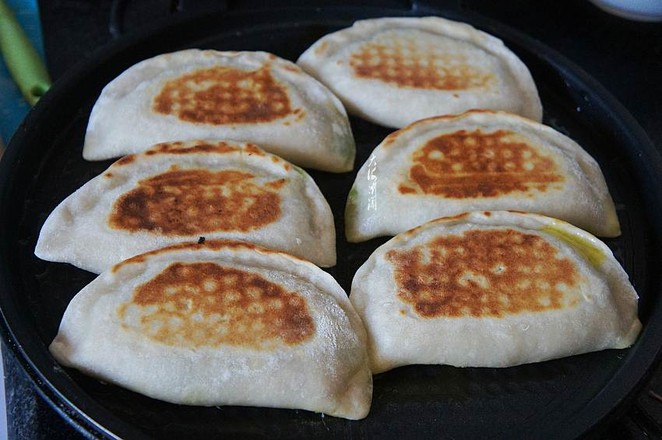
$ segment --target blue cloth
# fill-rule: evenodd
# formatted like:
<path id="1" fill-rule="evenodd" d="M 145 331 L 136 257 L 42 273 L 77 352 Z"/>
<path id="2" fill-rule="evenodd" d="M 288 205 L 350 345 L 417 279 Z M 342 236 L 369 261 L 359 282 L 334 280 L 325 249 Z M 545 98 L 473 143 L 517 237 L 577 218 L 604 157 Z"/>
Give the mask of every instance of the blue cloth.
<path id="1" fill-rule="evenodd" d="M 29 104 L 25 101 L 13 80 L 4 62 L 0 56 L 0 138 L 6 145 L 30 108 Z M 37 0 L 5 0 L 6 5 L 10 7 L 39 55 L 44 59 L 44 54 L 41 30 Z"/>

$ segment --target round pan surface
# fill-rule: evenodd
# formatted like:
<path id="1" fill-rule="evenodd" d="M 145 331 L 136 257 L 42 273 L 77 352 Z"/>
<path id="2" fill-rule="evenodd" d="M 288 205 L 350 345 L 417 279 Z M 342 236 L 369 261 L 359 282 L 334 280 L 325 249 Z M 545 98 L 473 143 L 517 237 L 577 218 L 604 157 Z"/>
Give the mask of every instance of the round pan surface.
<path id="1" fill-rule="evenodd" d="M 347 438 L 363 439 L 440 438 L 573 438 L 597 431 L 621 412 L 654 363 L 662 340 L 661 280 L 659 275 L 662 195 L 662 161 L 644 133 L 626 111 L 597 83 L 550 49 L 497 23 L 438 10 L 435 14 L 470 23 L 503 39 L 528 65 L 539 88 L 545 111 L 543 121 L 578 141 L 600 164 L 614 198 L 623 230 L 622 237 L 606 241 L 625 268 L 640 296 L 640 317 L 645 327 L 637 343 L 628 350 L 610 350 L 530 365 L 502 369 L 407 366 L 375 376 L 373 404 L 370 415 L 363 421 L 349 421 L 304 411 L 245 407 L 189 407 L 160 402 L 58 366 L 47 350 L 69 300 L 95 276 L 69 265 L 43 262 L 32 255 L 38 234 L 46 217 L 58 203 L 112 162 L 85 162 L 81 156 L 84 133 L 91 108 L 104 85 L 134 63 L 157 54 L 192 47 L 226 50 L 266 50 L 292 61 L 323 34 L 351 25 L 358 18 L 417 14 L 413 11 L 341 7 L 216 14 L 176 22 L 118 42 L 73 70 L 53 87 L 21 125 L 0 165 L 0 302 L 3 336 L 44 397 L 77 428 L 94 436 L 130 438 Z M 352 124 L 358 148 L 355 172 L 338 175 L 311 171 L 335 213 L 338 241 L 338 266 L 329 270 L 348 292 L 355 271 L 385 238 L 359 244 L 345 243 L 342 215 L 347 194 L 360 166 L 372 150 L 391 130 L 353 117 Z"/>

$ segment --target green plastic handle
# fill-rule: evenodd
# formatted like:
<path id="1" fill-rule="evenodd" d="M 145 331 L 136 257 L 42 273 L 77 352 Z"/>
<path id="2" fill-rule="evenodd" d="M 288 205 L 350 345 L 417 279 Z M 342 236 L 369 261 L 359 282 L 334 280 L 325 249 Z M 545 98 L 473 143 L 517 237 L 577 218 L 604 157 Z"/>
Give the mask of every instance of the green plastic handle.
<path id="1" fill-rule="evenodd" d="M 47 71 L 39 56 L 35 50 L 9 7 L 5 4 L 4 0 L 0 0 L 0 50 L 9 71 L 25 99 L 30 105 L 34 105 L 50 86 L 51 81 Z"/>

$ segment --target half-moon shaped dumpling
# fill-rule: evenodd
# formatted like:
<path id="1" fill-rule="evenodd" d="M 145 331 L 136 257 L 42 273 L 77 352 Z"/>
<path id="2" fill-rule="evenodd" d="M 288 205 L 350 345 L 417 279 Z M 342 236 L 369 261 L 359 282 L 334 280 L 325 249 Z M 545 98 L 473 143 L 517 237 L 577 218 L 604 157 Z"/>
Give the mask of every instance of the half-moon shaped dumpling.
<path id="1" fill-rule="evenodd" d="M 264 52 L 230 52 L 190 49 L 161 55 L 139 62 L 125 71 L 106 86 L 92 109 L 84 142 L 83 157 L 88 160 L 101 160 L 143 151 L 155 143 L 203 139 L 228 139 L 251 142 L 300 166 L 333 172 L 346 172 L 353 168 L 355 145 L 346 113 L 341 103 L 328 89 L 291 62 Z"/>
<path id="2" fill-rule="evenodd" d="M 414 123 L 387 136 L 360 169 L 348 197 L 345 215 L 347 239 L 356 242 L 383 235 L 395 235 L 433 219 L 475 210 L 517 210 L 537 213 L 565 220 L 598 236 L 611 237 L 620 235 L 619 220 L 604 177 L 596 161 L 574 141 L 550 127 L 504 112 L 470 111 L 463 114 L 431 118 Z"/>
<path id="3" fill-rule="evenodd" d="M 226 141 L 190 141 L 158 144 L 144 153 L 126 156 L 113 164 L 106 171 L 92 179 L 58 205 L 44 223 L 34 253 L 43 260 L 69 263 L 98 274 L 116 263 L 132 256 L 177 242 L 222 238 L 240 239 L 289 253 L 322 266 L 333 266 L 336 262 L 335 228 L 332 212 L 326 200 L 313 180 L 305 171 L 251 144 Z"/>
<path id="4" fill-rule="evenodd" d="M 385 126 L 399 128 L 420 119 L 438 115 L 459 113 L 472 109 L 485 109 L 509 111 L 537 121 L 542 120 L 542 107 L 535 84 L 529 71 L 522 61 L 498 39 L 469 25 L 437 17 L 410 18 L 369 19 L 355 22 L 353 26 L 324 36 L 316 42 L 301 55 L 297 62 L 301 67 L 329 87 L 341 100 L 350 113 Z"/>
<path id="5" fill-rule="evenodd" d="M 66 309 L 57 335 L 49 349 L 61 365 L 78 369 L 87 374 L 157 399 L 180 404 L 207 406 L 230 405 L 304 409 L 350 419 L 364 419 L 371 405 L 372 377 L 367 362 L 365 329 L 343 290 L 331 276 L 314 265 L 290 256 L 241 242 L 207 241 L 203 244 L 180 244 L 141 255 L 118 264 L 98 277 L 76 295 Z"/>
<path id="6" fill-rule="evenodd" d="M 499 211 L 469 213 L 433 221 L 397 236 L 378 248 L 358 270 L 353 280 L 350 297 L 368 332 L 371 369 L 377 373 L 408 364 L 444 364 L 461 367 L 505 367 L 613 348 L 626 348 L 635 341 L 641 328 L 637 315 L 638 297 L 626 274 L 606 245 L 593 236 L 565 222 L 534 214 Z"/>

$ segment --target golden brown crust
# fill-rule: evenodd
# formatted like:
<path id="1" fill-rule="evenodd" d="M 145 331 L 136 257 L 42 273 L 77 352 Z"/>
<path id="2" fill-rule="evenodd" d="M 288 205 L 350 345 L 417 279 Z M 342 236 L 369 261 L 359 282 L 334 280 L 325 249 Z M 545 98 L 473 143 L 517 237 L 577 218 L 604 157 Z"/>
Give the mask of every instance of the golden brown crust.
<path id="1" fill-rule="evenodd" d="M 570 291 L 581 282 L 580 271 L 570 259 L 560 256 L 557 248 L 538 235 L 525 233 L 510 229 L 468 231 L 463 234 L 436 238 L 430 244 L 405 250 L 390 250 L 385 257 L 393 264 L 398 298 L 406 304 L 410 305 L 417 314 L 424 318 L 469 316 L 476 317 L 499 317 L 526 312 L 537 312 L 574 306 L 579 300 Z"/>
<path id="2" fill-rule="evenodd" d="M 121 305 L 117 312 L 125 328 L 134 328 L 154 340 L 168 345 L 191 347 L 229 345 L 262 350 L 269 349 L 281 344 L 297 345 L 311 338 L 315 332 L 315 326 L 305 299 L 301 295 L 289 291 L 257 274 L 208 262 L 200 263 L 173 263 L 149 281 L 137 287 L 130 302 Z"/>
<path id="3" fill-rule="evenodd" d="M 457 54 L 450 54 L 434 46 L 422 45 L 412 37 L 399 36 L 399 38 L 382 39 L 380 43 L 373 42 L 364 44 L 350 56 L 349 63 L 353 73 L 357 78 L 379 80 L 403 88 L 409 88 L 456 91 L 471 89 L 487 88 L 493 80 L 491 72 L 481 71 L 468 63 L 463 55 Z"/>
<path id="4" fill-rule="evenodd" d="M 198 70 L 167 81 L 153 101 L 153 111 L 166 115 L 173 115 L 185 122 L 219 125 L 226 124 L 257 123 L 269 122 L 291 116 L 303 117 L 302 110 L 292 107 L 286 88 L 273 77 L 270 65 L 251 71 L 247 71 L 226 67 L 216 67 Z"/>
<path id="5" fill-rule="evenodd" d="M 555 161 L 527 144 L 526 138 L 508 130 L 499 130 L 488 133 L 478 129 L 473 131 L 461 130 L 435 137 L 413 153 L 412 161 L 413 165 L 409 172 L 409 181 L 400 183 L 398 190 L 402 194 L 432 194 L 450 198 L 498 197 L 507 194 L 516 193 L 529 194 L 533 192 L 543 192 L 551 188 L 557 188 L 563 184 L 564 179 Z"/>
<path id="6" fill-rule="evenodd" d="M 202 169 L 188 169 L 184 170 L 173 167 L 168 171 L 139 182 L 137 187 L 121 196 L 114 205 L 109 220 L 109 227 L 133 232 L 140 231 L 156 231 L 165 235 L 190 235 L 203 234 L 219 231 L 236 231 L 245 232 L 261 228 L 278 220 L 281 215 L 281 201 L 278 191 L 285 183 L 285 179 L 278 179 L 261 186 L 254 181 L 255 176 L 250 173 L 238 170 L 211 171 Z"/>

